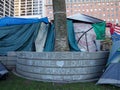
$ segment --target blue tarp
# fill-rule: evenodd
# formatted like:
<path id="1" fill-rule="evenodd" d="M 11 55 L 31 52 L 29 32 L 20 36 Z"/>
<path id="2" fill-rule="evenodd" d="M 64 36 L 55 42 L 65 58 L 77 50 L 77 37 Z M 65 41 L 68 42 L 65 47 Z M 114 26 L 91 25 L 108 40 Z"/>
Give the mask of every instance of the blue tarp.
<path id="1" fill-rule="evenodd" d="M 49 24 L 49 26 L 47 36 L 46 42 L 44 47 L 44 51 L 54 51 L 55 37 L 54 25 L 53 24 Z"/>
<path id="2" fill-rule="evenodd" d="M 71 51 L 80 51 L 80 50 L 77 45 L 77 40 L 76 42 L 75 36 L 73 24 L 73 20 L 67 20 L 67 27 L 68 35 L 68 39 L 70 50 Z"/>
<path id="3" fill-rule="evenodd" d="M 48 18 L 47 17 L 38 19 L 39 18 L 30 18 L 32 19 L 28 18 L 30 19 L 25 18 L 21 18 L 11 17 L 3 17 L 5 18 L 1 18 L 0 21 L 0 26 L 7 26 L 14 25 L 18 25 L 23 24 L 21 25 L 28 24 L 36 23 L 40 22 L 49 23 Z"/>
<path id="4" fill-rule="evenodd" d="M 40 28 L 41 22 L 43 22 L 47 24 L 49 23 L 48 20 L 47 18 L 37 19 L 33 19 L 17 18 L 10 17 L 7 17 L 0 19 L 0 49 L 0 55 L 7 55 L 7 52 L 10 51 L 35 51 L 35 41 L 38 34 L 38 32 Z M 68 40 L 71 52 L 72 51 L 80 51 L 80 50 L 77 45 L 77 41 L 75 39 L 75 35 L 73 25 L 73 20 L 67 20 L 67 24 Z M 44 51 L 54 51 L 55 37 L 54 25 L 50 24 L 49 24 L 48 33 L 46 41 L 44 48 Z"/>
<path id="5" fill-rule="evenodd" d="M 67 28 L 68 36 L 68 40 L 70 51 L 80 51 L 80 50 L 77 45 L 77 41 L 75 40 L 75 36 L 73 24 L 73 20 L 67 20 Z M 49 28 L 48 32 L 47 39 L 44 49 L 44 51 L 54 51 L 55 37 L 54 25 L 50 25 Z"/>
<path id="6" fill-rule="evenodd" d="M 35 51 L 34 43 L 38 33 L 40 26 L 41 23 L 34 23 L 32 24 L 16 25 L 8 26 L 0 27 L 0 55 L 7 55 L 7 52 L 10 51 Z"/>
<path id="7" fill-rule="evenodd" d="M 7 55 L 7 52 L 10 51 L 35 51 L 35 44 L 34 44 L 39 30 L 40 28 L 41 22 L 48 23 L 49 23 L 47 18 L 43 18 L 39 19 L 35 18 L 34 19 L 18 18 L 9 17 L 5 17 L 1 19 L 0 20 L 0 55 Z"/>

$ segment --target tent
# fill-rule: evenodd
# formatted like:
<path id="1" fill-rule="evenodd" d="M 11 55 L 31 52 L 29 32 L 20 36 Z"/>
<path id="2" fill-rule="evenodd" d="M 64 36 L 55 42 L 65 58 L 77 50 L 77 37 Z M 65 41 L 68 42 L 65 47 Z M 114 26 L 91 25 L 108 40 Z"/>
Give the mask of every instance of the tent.
<path id="1" fill-rule="evenodd" d="M 68 17 L 68 19 L 74 20 L 87 23 L 91 24 L 103 22 L 103 20 L 97 18 L 87 15 L 78 13 L 78 14 L 73 15 Z"/>
<path id="2" fill-rule="evenodd" d="M 112 31 L 111 32 L 112 36 L 111 34 L 112 38 L 112 42 L 113 42 L 112 46 L 108 60 L 106 69 L 102 76 L 101 77 L 98 81 L 97 84 L 108 84 L 115 85 L 120 87 L 120 26 L 115 26 L 114 29 L 112 28 L 111 27 Z"/>
<path id="3" fill-rule="evenodd" d="M 94 39 L 95 41 L 97 37 L 98 40 L 104 39 L 105 33 L 105 31 L 106 23 L 102 20 L 86 15 L 82 14 L 78 14 L 71 16 L 67 18 L 67 28 L 68 38 L 69 48 L 70 46 L 70 51 L 82 51 L 82 48 L 80 47 L 79 46 L 81 42 L 80 41 L 82 40 L 78 40 L 81 34 L 79 32 L 81 32 L 81 27 L 83 31 L 84 29 L 84 33 L 82 35 L 84 35 L 83 37 L 82 38 L 83 42 L 85 42 L 86 44 L 85 38 L 86 37 L 84 37 L 86 33 L 88 34 L 87 38 L 91 38 L 89 37 L 94 34 L 95 35 Z M 55 34 L 54 27 L 54 23 L 52 24 L 50 24 L 48 31 L 47 37 L 43 51 L 52 51 L 54 50 Z M 93 41 L 89 41 L 92 42 L 92 43 L 88 45 L 89 47 L 93 45 L 92 44 L 95 42 Z M 93 47 L 94 45 L 93 49 L 97 47 L 96 46 L 94 43 Z M 77 25 L 77 29 L 76 31 L 76 26 L 74 25 Z M 94 31 L 93 29 L 94 27 Z M 91 51 L 93 51 L 92 49 Z M 95 49 L 94 51 L 96 51 Z"/>
<path id="4" fill-rule="evenodd" d="M 4 17 L 0 19 L 0 56 L 7 55 L 7 52 L 12 51 L 34 51 L 38 52 L 49 51 L 53 51 L 54 49 L 55 34 L 54 31 L 54 25 L 50 24 L 47 17 L 43 18 L 27 18 L 11 17 Z"/>
<path id="5" fill-rule="evenodd" d="M 54 28 L 54 24 L 49 23 L 47 17 L 38 19 L 39 18 L 25 18 L 9 17 L 5 17 L 0 19 L 0 55 L 7 55 L 7 52 L 10 51 L 34 51 L 39 52 L 48 51 L 52 51 L 54 50 L 55 34 Z M 93 41 L 97 39 L 104 39 L 105 31 L 105 22 L 102 20 L 89 16 L 81 14 L 77 14 L 67 18 L 67 25 L 68 37 L 70 49 L 72 51 L 88 51 L 88 49 L 92 51 L 96 51 L 94 48 L 96 47 Z M 82 37 L 82 38 L 79 37 L 83 36 Z M 81 42 L 82 44 L 82 45 L 80 44 Z M 85 40 L 86 38 L 86 42 Z M 84 47 L 85 45 L 85 49 Z M 89 48 L 86 48 L 87 47 Z"/>
<path id="6" fill-rule="evenodd" d="M 8 55 L 7 54 L 7 52 L 12 51 L 36 51 L 34 50 L 38 49 L 37 46 L 38 42 L 40 42 L 42 43 L 39 43 L 39 47 L 45 44 L 45 41 L 47 33 L 49 21 L 48 21 L 47 17 L 38 19 L 39 18 L 25 18 L 9 17 L 4 17 L 0 19 L 0 56 Z M 6 78 L 6 74 L 7 76 L 8 71 L 4 65 L 3 65 L 1 61 L 0 64 L 0 79 Z M 42 35 L 43 37 L 44 35 L 44 39 L 40 39 L 43 38 Z M 35 47 L 36 45 L 37 47 Z M 42 50 L 41 48 L 40 50 Z"/>
<path id="7" fill-rule="evenodd" d="M 0 79 L 1 79 L 3 78 L 7 75 L 8 71 L 2 63 L 0 63 Z"/>
<path id="8" fill-rule="evenodd" d="M 35 43 L 35 41 L 39 32 L 40 32 L 44 32 L 38 35 L 42 36 L 42 34 L 46 34 L 48 33 L 43 33 L 46 31 L 42 29 L 42 31 L 41 31 L 42 25 L 47 24 L 49 24 L 47 17 L 38 19 L 39 18 L 23 18 L 9 17 L 5 17 L 0 19 L 0 55 L 7 55 L 7 52 L 10 51 L 35 51 L 36 49 L 35 44 L 36 42 L 37 43 L 38 39 L 37 40 Z M 44 41 L 43 41 L 40 43 L 44 43 Z M 42 24 L 43 23 L 45 24 Z"/>
<path id="9" fill-rule="evenodd" d="M 105 37 L 105 33 L 106 23 L 102 20 L 98 19 L 94 17 L 82 14 L 76 14 L 72 16 L 70 16 L 66 19 L 68 19 L 68 32 L 69 34 L 70 30 L 74 32 L 71 33 L 74 33 L 75 37 L 74 35 L 76 41 L 77 41 L 77 45 L 80 50 L 83 51 L 96 52 L 94 51 L 100 50 L 100 47 L 97 47 L 101 45 L 100 44 L 98 41 L 97 43 L 97 40 L 103 40 Z M 73 38 L 74 37 L 70 37 L 73 36 L 73 34 L 70 36 L 69 37 L 70 42 Z M 77 48 L 76 51 L 78 50 Z M 99 44 L 99 45 L 97 44 L 99 43 Z M 71 30 L 72 29 L 74 30 Z"/>

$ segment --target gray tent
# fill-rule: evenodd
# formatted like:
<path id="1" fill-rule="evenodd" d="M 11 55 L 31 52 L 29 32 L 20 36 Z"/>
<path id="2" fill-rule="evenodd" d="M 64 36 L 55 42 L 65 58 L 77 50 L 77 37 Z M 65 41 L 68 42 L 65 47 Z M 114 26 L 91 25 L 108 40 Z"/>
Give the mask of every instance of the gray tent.
<path id="1" fill-rule="evenodd" d="M 92 25 L 96 25 L 94 24 L 98 25 L 99 23 L 103 23 L 101 27 L 103 27 L 106 25 L 102 22 L 105 22 L 102 20 L 88 15 L 77 13 L 79 14 L 77 14 L 67 17 L 67 19 L 72 21 L 75 35 L 75 38 L 77 42 L 77 46 L 79 47 L 81 51 L 85 51 L 92 52 L 98 51 L 100 50 L 99 46 L 100 48 L 100 41 L 96 40 L 97 36 L 95 31 L 95 27 Z M 102 29 L 100 30 L 96 29 L 99 31 L 103 33 L 102 31 L 105 31 Z"/>
<path id="2" fill-rule="evenodd" d="M 103 20 L 97 18 L 87 15 L 78 13 L 78 14 L 73 15 L 68 17 L 67 19 L 75 20 L 81 22 L 90 23 L 91 24 L 96 23 L 103 22 Z"/>

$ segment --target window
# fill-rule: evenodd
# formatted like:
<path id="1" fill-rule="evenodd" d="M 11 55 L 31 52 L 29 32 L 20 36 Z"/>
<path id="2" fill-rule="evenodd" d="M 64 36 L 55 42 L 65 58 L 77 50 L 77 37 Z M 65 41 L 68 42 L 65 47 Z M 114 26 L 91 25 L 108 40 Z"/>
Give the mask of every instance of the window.
<path id="1" fill-rule="evenodd" d="M 116 12 L 120 9 L 116 8 Z"/>
<path id="2" fill-rule="evenodd" d="M 111 20 L 114 21 L 114 19 Z"/>
<path id="3" fill-rule="evenodd" d="M 76 2 L 76 0 L 73 1 Z"/>
<path id="4" fill-rule="evenodd" d="M 86 8 L 86 12 L 89 12 L 88 8 L 87 10 Z"/>
<path id="5" fill-rule="evenodd" d="M 110 21 L 108 18 L 107 21 Z"/>
<path id="6" fill-rule="evenodd" d="M 97 11 L 97 9 L 94 9 L 94 11 Z"/>
<path id="7" fill-rule="evenodd" d="M 109 5 L 109 3 L 106 4 Z"/>
<path id="8" fill-rule="evenodd" d="M 102 15 L 105 17 L 105 14 Z"/>
<path id="9" fill-rule="evenodd" d="M 91 13 L 93 10 L 94 9 L 90 9 Z"/>

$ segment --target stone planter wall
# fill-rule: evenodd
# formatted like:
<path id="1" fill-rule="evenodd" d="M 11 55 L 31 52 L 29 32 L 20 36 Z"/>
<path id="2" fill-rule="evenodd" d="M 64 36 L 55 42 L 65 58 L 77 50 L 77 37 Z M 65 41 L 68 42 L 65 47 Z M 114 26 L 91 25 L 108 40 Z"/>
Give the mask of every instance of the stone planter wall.
<path id="1" fill-rule="evenodd" d="M 8 52 L 7 57 L 7 67 L 11 70 L 15 68 L 16 68 L 17 55 L 17 52 Z"/>
<path id="2" fill-rule="evenodd" d="M 5 65 L 8 70 L 11 70 L 15 68 L 16 66 L 17 56 L 16 52 L 8 52 L 8 55 L 6 56 L 0 56 L 0 62 Z"/>
<path id="3" fill-rule="evenodd" d="M 16 69 L 16 73 L 21 76 L 32 80 L 42 81 L 55 82 L 78 82 L 93 81 L 98 79 L 101 75 L 106 63 L 108 56 L 109 53 L 107 52 L 95 52 L 91 53 L 87 52 L 17 52 L 17 58 Z"/>
<path id="4" fill-rule="evenodd" d="M 7 64 L 7 56 L 0 56 L 0 62 L 6 66 Z"/>

